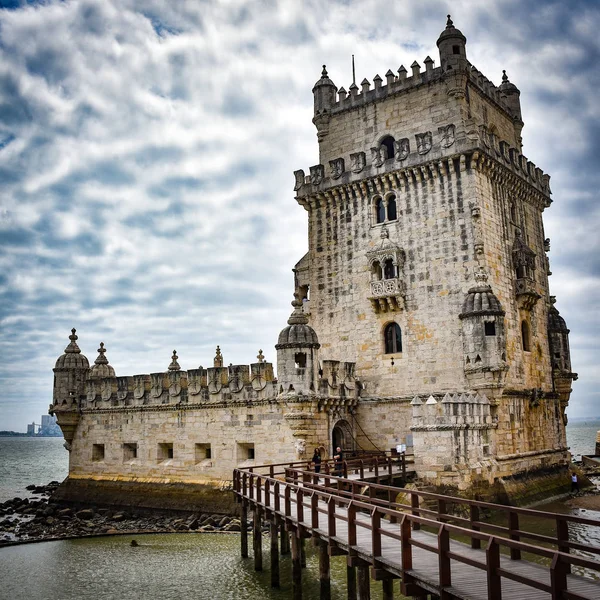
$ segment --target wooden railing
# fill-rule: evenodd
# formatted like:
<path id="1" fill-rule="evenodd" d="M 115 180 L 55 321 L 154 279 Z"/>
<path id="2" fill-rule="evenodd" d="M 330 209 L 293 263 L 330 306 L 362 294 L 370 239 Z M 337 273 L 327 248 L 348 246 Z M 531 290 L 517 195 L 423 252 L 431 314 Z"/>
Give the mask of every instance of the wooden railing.
<path id="1" fill-rule="evenodd" d="M 507 506 L 347 479 L 325 473 L 317 474 L 287 463 L 234 471 L 234 492 L 243 505 L 255 509 L 255 525 L 260 516 L 282 520 L 288 530 L 298 537 L 318 536 L 327 546 L 369 562 L 375 571 L 382 570 L 402 579 L 402 592 L 407 595 L 427 591 L 453 598 L 453 561 L 481 570 L 482 582 L 486 582 L 488 600 L 501 600 L 503 578 L 552 594 L 552 599 L 587 600 L 600 598 L 600 582 L 594 583 L 593 577 L 600 579 L 600 562 L 572 554 L 571 550 L 600 554 L 600 548 L 569 540 L 569 525 L 576 524 L 600 527 L 600 521 L 573 516 Z M 540 576 L 539 565 L 528 574 L 502 566 L 501 555 L 506 554 L 513 561 L 519 561 L 524 553 L 548 564 L 549 578 Z M 415 548 L 436 555 L 437 580 L 426 580 L 413 567 L 413 556 Z M 524 516 L 553 520 L 556 527 L 556 535 L 545 535 L 520 528 L 520 519 Z M 395 564 L 382 550 L 384 539 L 395 539 L 401 550 L 401 560 Z M 491 512 L 504 514 L 508 523 L 504 526 L 482 520 L 481 514 Z M 570 575 L 573 566 L 584 570 L 592 579 Z M 344 537 L 338 535 L 339 522 L 346 523 Z M 568 586 L 569 577 L 576 577 L 581 586 Z M 450 546 L 451 538 L 467 542 L 461 546 Z M 476 555 L 460 549 L 482 549 L 486 550 Z M 405 494 L 407 501 L 397 501 L 399 493 Z M 369 531 L 367 543 L 364 534 L 359 541 L 361 531 Z M 543 543 L 545 548 L 523 539 Z M 256 472 L 268 469 L 269 475 Z M 418 535 L 419 530 L 433 535 Z"/>
<path id="2" fill-rule="evenodd" d="M 388 477 L 400 474 L 405 480 L 407 471 L 414 463 L 414 456 L 402 454 L 394 455 L 388 452 L 379 452 L 365 451 L 357 456 L 343 460 L 340 465 L 333 459 L 323 459 L 321 463 L 321 475 L 339 473 L 342 477 L 346 478 L 350 475 L 356 474 L 362 479 L 366 477 L 378 479 L 383 476 Z M 287 469 L 295 469 L 302 472 L 314 472 L 314 463 L 310 460 L 298 461 L 246 467 L 242 470 L 252 473 L 267 474 L 271 477 L 285 476 Z"/>

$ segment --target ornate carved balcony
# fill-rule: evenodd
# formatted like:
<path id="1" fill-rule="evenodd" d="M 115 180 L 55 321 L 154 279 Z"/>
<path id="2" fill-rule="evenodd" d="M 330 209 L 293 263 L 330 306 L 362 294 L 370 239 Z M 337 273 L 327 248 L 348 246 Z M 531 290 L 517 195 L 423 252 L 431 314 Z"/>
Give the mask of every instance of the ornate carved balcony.
<path id="1" fill-rule="evenodd" d="M 373 307 L 376 312 L 385 312 L 402 310 L 404 307 L 404 299 L 406 288 L 404 281 L 400 279 L 394 278 L 375 281 L 372 281 L 370 285 L 371 286 L 369 299 Z"/>
<path id="2" fill-rule="evenodd" d="M 531 310 L 537 302 L 541 296 L 539 295 L 535 289 L 535 282 L 529 277 L 516 278 L 516 295 L 519 308 L 527 310 Z"/>

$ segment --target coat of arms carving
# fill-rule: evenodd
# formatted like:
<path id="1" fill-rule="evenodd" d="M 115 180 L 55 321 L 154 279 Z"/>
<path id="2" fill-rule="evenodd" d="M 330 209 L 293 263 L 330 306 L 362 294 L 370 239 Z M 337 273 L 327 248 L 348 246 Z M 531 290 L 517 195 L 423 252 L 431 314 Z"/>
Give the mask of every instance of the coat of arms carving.
<path id="1" fill-rule="evenodd" d="M 416 134 L 415 136 L 417 147 L 418 153 L 422 155 L 427 154 L 431 150 L 432 146 L 432 132 L 424 132 L 426 133 Z"/>
<path id="2" fill-rule="evenodd" d="M 310 170 L 311 185 L 319 185 L 323 181 L 324 177 L 324 166 L 320 164 L 319 165 L 311 166 Z"/>
<path id="3" fill-rule="evenodd" d="M 396 158 L 397 161 L 401 161 L 405 160 L 408 156 L 410 152 L 410 144 L 408 138 L 403 138 L 394 142 L 394 146 Z"/>
<path id="4" fill-rule="evenodd" d="M 449 125 L 438 128 L 438 131 L 441 135 L 441 147 L 447 148 L 453 145 L 455 141 L 455 124 L 449 124 Z"/>
<path id="5" fill-rule="evenodd" d="M 334 180 L 339 179 L 345 171 L 345 164 L 343 158 L 337 158 L 330 161 L 329 160 L 329 164 L 331 169 L 332 177 Z"/>
<path id="6" fill-rule="evenodd" d="M 356 153 L 350 154 L 351 164 L 351 168 L 352 172 L 357 173 L 361 172 L 365 168 L 366 164 L 366 156 L 365 152 L 358 152 Z"/>

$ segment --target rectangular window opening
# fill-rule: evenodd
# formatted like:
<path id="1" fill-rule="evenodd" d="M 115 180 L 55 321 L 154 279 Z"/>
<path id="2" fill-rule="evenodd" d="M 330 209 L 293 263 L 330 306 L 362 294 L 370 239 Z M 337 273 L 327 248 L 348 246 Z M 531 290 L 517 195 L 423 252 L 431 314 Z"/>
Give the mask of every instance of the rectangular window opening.
<path id="1" fill-rule="evenodd" d="M 485 330 L 485 335 L 488 336 L 495 336 L 496 334 L 495 322 L 485 322 L 484 326 Z"/>
<path id="2" fill-rule="evenodd" d="M 138 446 L 137 443 L 123 443 L 123 461 L 129 461 L 137 459 Z"/>
<path id="3" fill-rule="evenodd" d="M 162 462 L 168 460 L 173 459 L 174 455 L 173 450 L 173 443 L 159 443 L 158 446 L 157 458 L 158 462 Z"/>
<path id="4" fill-rule="evenodd" d="M 238 462 L 252 461 L 255 460 L 255 447 L 254 443 L 237 443 L 237 458 Z"/>
<path id="5" fill-rule="evenodd" d="M 205 464 L 205 461 L 210 461 L 212 458 L 212 451 L 210 443 L 195 443 L 195 460 L 196 464 Z"/>
<path id="6" fill-rule="evenodd" d="M 99 462 L 104 461 L 105 457 L 105 444 L 92 444 L 92 462 Z"/>

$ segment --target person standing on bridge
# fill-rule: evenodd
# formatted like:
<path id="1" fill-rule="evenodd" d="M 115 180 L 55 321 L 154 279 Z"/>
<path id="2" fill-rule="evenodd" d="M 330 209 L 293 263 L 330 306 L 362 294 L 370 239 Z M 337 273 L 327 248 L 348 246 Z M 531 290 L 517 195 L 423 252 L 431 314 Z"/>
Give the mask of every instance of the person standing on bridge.
<path id="1" fill-rule="evenodd" d="M 343 453 L 340 446 L 336 447 L 336 452 L 334 456 L 335 472 L 336 477 L 342 477 L 343 467 Z"/>
<path id="2" fill-rule="evenodd" d="M 319 447 L 315 448 L 314 453 L 312 459 L 312 463 L 314 463 L 314 472 L 316 473 L 320 473 L 322 459 L 321 455 Z"/>

